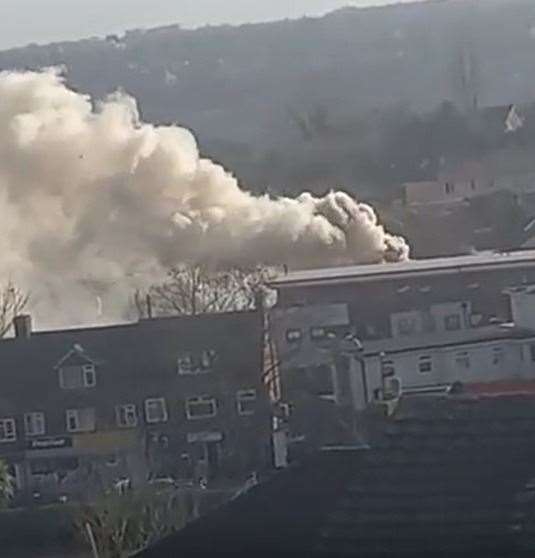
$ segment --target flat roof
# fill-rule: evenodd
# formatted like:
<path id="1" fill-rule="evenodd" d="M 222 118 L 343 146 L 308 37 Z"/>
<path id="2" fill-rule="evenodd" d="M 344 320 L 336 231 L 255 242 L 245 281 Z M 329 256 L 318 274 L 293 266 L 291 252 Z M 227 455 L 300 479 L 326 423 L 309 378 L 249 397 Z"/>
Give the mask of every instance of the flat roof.
<path id="1" fill-rule="evenodd" d="M 402 262 L 373 264 L 323 268 L 297 271 L 292 271 L 278 277 L 270 282 L 271 287 L 278 288 L 305 286 L 309 286 L 317 284 L 333 284 L 382 279 L 390 279 L 419 274 L 434 275 L 438 274 L 459 273 L 482 270 L 495 270 L 501 267 L 516 267 L 535 266 L 535 250 L 520 250 L 512 252 L 483 252 L 471 255 L 412 260 Z"/>

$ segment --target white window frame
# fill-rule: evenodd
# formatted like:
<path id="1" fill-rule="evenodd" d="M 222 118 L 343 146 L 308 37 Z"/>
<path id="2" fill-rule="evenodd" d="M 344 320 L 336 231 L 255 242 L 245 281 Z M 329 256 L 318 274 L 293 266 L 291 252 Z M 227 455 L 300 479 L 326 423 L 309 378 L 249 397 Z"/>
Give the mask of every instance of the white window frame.
<path id="1" fill-rule="evenodd" d="M 297 328 L 290 328 L 286 330 L 285 336 L 287 343 L 292 344 L 297 343 L 301 343 L 303 335 L 303 333 L 301 329 Z"/>
<path id="2" fill-rule="evenodd" d="M 0 419 L 1 431 L 3 435 L 0 439 L 0 443 L 5 443 L 17 441 L 16 423 L 14 418 L 8 417 Z"/>
<path id="3" fill-rule="evenodd" d="M 148 424 L 155 424 L 160 423 L 167 422 L 168 418 L 168 414 L 166 400 L 162 396 L 157 398 L 147 398 L 144 403 L 145 419 Z M 149 407 L 155 404 L 160 404 L 163 411 L 163 418 L 155 418 L 150 416 Z"/>
<path id="4" fill-rule="evenodd" d="M 427 355 L 421 355 L 418 359 L 418 370 L 420 374 L 428 374 L 432 373 L 433 369 L 433 360 L 431 356 Z M 425 368 L 429 368 L 430 369 L 422 370 L 422 365 L 425 365 Z"/>
<path id="5" fill-rule="evenodd" d="M 61 367 L 58 369 L 59 379 L 59 384 L 61 389 L 70 390 L 92 388 L 96 386 L 96 370 L 94 364 L 85 364 L 83 365 L 65 367 Z M 80 378 L 81 382 L 79 386 L 67 387 L 66 385 L 64 373 L 69 369 L 72 373 L 72 369 L 79 369 Z"/>
<path id="6" fill-rule="evenodd" d="M 213 371 L 214 364 L 217 357 L 216 351 L 210 349 L 206 349 L 201 351 L 197 359 L 195 353 L 190 352 L 179 355 L 177 359 L 177 371 L 179 375 L 188 375 L 208 373 Z"/>
<path id="7" fill-rule="evenodd" d="M 85 407 L 87 408 L 67 409 L 65 413 L 66 423 L 66 430 L 73 433 L 88 432 L 94 432 L 96 429 L 96 422 L 95 409 L 92 407 Z M 82 427 L 80 424 L 80 412 L 92 412 L 93 418 L 93 424 L 89 427 Z M 70 423 L 70 418 L 74 418 L 76 422 L 76 426 L 71 428 Z"/>
<path id="8" fill-rule="evenodd" d="M 116 423 L 118 427 L 123 428 L 132 428 L 137 426 L 138 422 L 138 418 L 136 404 L 124 404 L 116 405 L 115 409 L 116 419 Z M 125 422 L 122 421 L 123 413 L 124 414 Z"/>
<path id="9" fill-rule="evenodd" d="M 206 396 L 200 396 L 187 398 L 185 404 L 186 416 L 188 420 L 201 420 L 214 417 L 217 415 L 217 401 L 215 397 L 204 395 Z M 190 406 L 196 404 L 204 404 L 202 405 L 210 404 L 212 407 L 212 412 L 208 414 L 198 415 L 192 415 Z"/>
<path id="10" fill-rule="evenodd" d="M 96 386 L 96 370 L 94 364 L 86 364 L 82 366 L 83 383 L 85 388 L 90 388 Z M 88 382 L 89 377 L 92 379 Z"/>
<path id="11" fill-rule="evenodd" d="M 327 328 L 326 328 L 322 326 L 312 326 L 310 329 L 310 338 L 312 341 L 316 341 L 325 339 L 327 336 L 328 332 Z"/>
<path id="12" fill-rule="evenodd" d="M 236 402 L 238 414 L 241 416 L 250 416 L 255 414 L 256 409 L 251 410 L 247 410 L 243 408 L 243 402 L 252 402 L 256 405 L 257 397 L 257 393 L 256 389 L 241 389 L 236 394 Z"/>
<path id="13" fill-rule="evenodd" d="M 25 435 L 29 437 L 34 436 L 40 436 L 45 434 L 46 430 L 45 416 L 44 412 L 29 412 L 24 414 L 24 425 Z"/>

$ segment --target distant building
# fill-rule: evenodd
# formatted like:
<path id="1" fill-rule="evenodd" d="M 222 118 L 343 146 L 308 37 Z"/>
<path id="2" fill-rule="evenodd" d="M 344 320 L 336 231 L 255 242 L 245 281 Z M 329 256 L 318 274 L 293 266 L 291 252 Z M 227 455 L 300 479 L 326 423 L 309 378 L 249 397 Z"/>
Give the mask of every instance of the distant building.
<path id="1" fill-rule="evenodd" d="M 491 193 L 496 187 L 495 182 L 488 174 L 482 164 L 476 161 L 466 161 L 449 169 L 440 170 L 435 180 L 404 183 L 405 204 L 413 206 L 436 204 L 453 204 L 480 195 Z"/>
<path id="2" fill-rule="evenodd" d="M 296 271 L 282 275 L 271 283 L 278 294 L 277 309 L 286 309 L 329 304 L 348 304 L 348 320 L 361 340 L 373 340 L 420 335 L 427 332 L 451 331 L 485 326 L 499 321 L 511 321 L 510 301 L 503 291 L 509 287 L 535 283 L 535 251 L 528 250 L 507 253 L 488 252 L 465 256 L 426 259 L 386 264 L 361 265 Z"/>
<path id="3" fill-rule="evenodd" d="M 29 317 L 18 317 L 15 324 L 16 338 L 0 341 L 0 366 L 2 370 L 2 386 L 0 398 L 0 458 L 6 459 L 13 469 L 19 494 L 28 498 L 38 493 L 42 499 L 63 496 L 81 498 L 112 485 L 121 478 L 130 478 L 133 484 L 142 484 L 152 477 L 170 476 L 178 480 L 240 483 L 252 472 L 267 466 L 270 458 L 270 409 L 261 381 L 262 320 L 256 311 L 146 320 L 126 325 L 57 331 L 33 332 Z"/>
<path id="4" fill-rule="evenodd" d="M 430 176 L 425 180 L 403 183 L 403 192 L 405 204 L 412 207 L 421 209 L 426 206 L 445 204 L 455 205 L 472 198 L 491 194 L 501 191 L 506 191 L 518 194 L 530 194 L 535 192 L 535 164 L 531 150 L 518 146 L 503 145 L 487 154 L 476 159 L 468 159 L 444 163 L 434 175 Z"/>
<path id="5" fill-rule="evenodd" d="M 468 383 L 488 382 L 504 379 L 535 380 L 535 318 L 535 304 L 530 303 L 535 282 L 535 252 L 520 252 L 509 254 L 489 254 L 402 263 L 315 270 L 290 273 L 272 282 L 279 295 L 278 305 L 271 313 L 272 340 L 279 356 L 278 382 L 279 404 L 286 414 L 278 425 L 280 431 L 285 431 L 289 459 L 327 444 L 338 443 L 342 445 L 359 438 L 361 431 L 358 416 L 371 402 L 397 397 L 399 393 L 445 390 L 457 382 Z"/>

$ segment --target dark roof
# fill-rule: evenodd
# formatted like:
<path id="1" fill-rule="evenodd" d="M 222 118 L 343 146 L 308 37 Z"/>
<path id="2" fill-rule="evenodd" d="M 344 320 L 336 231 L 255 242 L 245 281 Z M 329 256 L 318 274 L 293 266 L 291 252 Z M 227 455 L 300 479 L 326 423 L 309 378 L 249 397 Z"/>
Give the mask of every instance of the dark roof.
<path id="1" fill-rule="evenodd" d="M 535 433 L 535 407 L 532 397 L 477 398 L 464 396 L 456 398 L 419 397 L 403 401 L 394 417 L 389 419 L 375 415 L 370 420 L 371 449 L 332 450 L 321 452 L 301 464 L 293 466 L 212 513 L 192 523 L 183 530 L 139 554 L 143 558 L 206 556 L 338 556 L 433 556 L 440 551 L 447 555 L 517 556 L 530 526 L 526 519 L 526 502 L 533 502 L 535 496 L 529 482 L 534 476 L 535 447 L 531 442 Z"/>
<path id="2" fill-rule="evenodd" d="M 261 340 L 261 321 L 258 312 L 237 312 L 153 319 L 132 323 L 112 326 L 33 332 L 30 338 L 11 338 L 0 341 L 0 378 L 3 382 L 0 397 L 0 411 L 6 405 L 12 405 L 15 413 L 22 403 L 27 406 L 40 402 L 51 386 L 49 375 L 54 373 L 54 366 L 76 346 L 92 361 L 102 366 L 124 388 L 147 387 L 146 378 L 149 373 L 155 386 L 162 377 L 167 377 L 180 351 L 190 351 L 212 349 L 228 358 L 241 358 L 245 355 L 256 358 Z M 244 343 L 244 338 L 251 341 Z"/>

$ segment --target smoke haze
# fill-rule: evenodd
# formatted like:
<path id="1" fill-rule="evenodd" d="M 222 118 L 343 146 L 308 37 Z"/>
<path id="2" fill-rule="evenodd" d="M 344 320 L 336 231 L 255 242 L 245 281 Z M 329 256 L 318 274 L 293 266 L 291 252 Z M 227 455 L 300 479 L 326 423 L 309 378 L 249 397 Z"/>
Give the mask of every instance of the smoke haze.
<path id="1" fill-rule="evenodd" d="M 188 130 L 175 126 L 155 126 L 141 122 L 134 99 L 119 92 L 98 103 L 68 88 L 57 69 L 42 72 L 0 73 L 0 247 L 2 254 L 0 280 L 10 278 L 32 294 L 32 311 L 36 312 L 40 325 L 72 324 L 95 321 L 100 299 L 104 299 L 105 318 L 114 320 L 123 315 L 130 290 L 160 280 L 168 267 L 181 262 L 203 262 L 216 265 L 286 264 L 293 268 L 348 263 L 366 263 L 407 259 L 408 247 L 403 239 L 388 234 L 380 225 L 371 206 L 359 203 L 345 192 L 332 192 L 320 199 L 306 193 L 295 199 L 255 196 L 241 189 L 236 179 L 216 163 L 200 157 L 194 136 Z"/>

